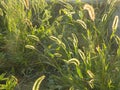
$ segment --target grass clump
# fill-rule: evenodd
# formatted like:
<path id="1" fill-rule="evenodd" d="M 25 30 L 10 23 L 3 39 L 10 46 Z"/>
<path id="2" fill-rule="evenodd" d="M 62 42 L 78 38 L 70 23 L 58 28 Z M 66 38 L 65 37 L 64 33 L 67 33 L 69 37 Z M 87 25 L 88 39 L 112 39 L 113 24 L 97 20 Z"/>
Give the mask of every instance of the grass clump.
<path id="1" fill-rule="evenodd" d="M 111 21 L 111 17 L 116 9 L 116 2 L 111 2 L 103 4 L 98 4 L 94 5 L 85 3 L 86 2 L 77 1 L 72 3 L 65 0 L 52 0 L 48 2 L 44 0 L 2 0 L 0 3 L 0 20 L 2 21 L 0 24 L 0 36 L 2 48 L 0 48 L 0 56 L 3 56 L 0 60 L 3 63 L 1 67 L 1 72 L 5 72 L 12 71 L 8 73 L 14 74 L 17 76 L 21 76 L 29 78 L 32 78 L 33 76 L 38 77 L 37 73 L 46 75 L 37 79 L 34 85 L 33 90 L 38 90 L 40 84 L 42 80 L 46 77 L 42 84 L 42 88 L 48 90 L 81 90 L 119 90 L 120 86 L 119 79 L 120 79 L 119 66 L 120 50 L 119 46 L 120 42 L 120 38 L 116 35 L 119 20 L 119 16 L 115 16 L 113 21 Z M 104 5 L 105 9 L 101 9 L 102 5 Z M 113 23 L 109 28 L 109 22 Z"/>

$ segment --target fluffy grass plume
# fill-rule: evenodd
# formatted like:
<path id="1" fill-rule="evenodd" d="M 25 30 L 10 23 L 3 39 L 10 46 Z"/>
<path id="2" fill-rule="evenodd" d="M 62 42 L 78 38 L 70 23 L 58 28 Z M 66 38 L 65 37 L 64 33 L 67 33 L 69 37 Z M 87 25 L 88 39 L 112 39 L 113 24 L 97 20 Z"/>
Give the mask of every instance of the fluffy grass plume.
<path id="1" fill-rule="evenodd" d="M 91 5 L 87 4 L 86 3 L 83 7 L 84 10 L 87 10 L 92 21 L 96 20 L 95 19 L 95 14 L 94 9 Z"/>

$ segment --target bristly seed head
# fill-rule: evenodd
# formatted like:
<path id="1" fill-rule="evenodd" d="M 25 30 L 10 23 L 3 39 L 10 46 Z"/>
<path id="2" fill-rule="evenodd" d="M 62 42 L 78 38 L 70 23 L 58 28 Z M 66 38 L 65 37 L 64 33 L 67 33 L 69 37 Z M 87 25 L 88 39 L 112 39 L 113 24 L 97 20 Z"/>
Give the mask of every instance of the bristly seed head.
<path id="1" fill-rule="evenodd" d="M 29 0 L 23 0 L 24 4 L 27 10 L 28 8 L 29 10 Z"/>
<path id="2" fill-rule="evenodd" d="M 119 20 L 119 17 L 117 16 L 115 16 L 112 26 L 112 29 L 113 31 L 117 29 Z"/>
<path id="3" fill-rule="evenodd" d="M 73 58 L 67 61 L 68 64 L 72 64 L 72 63 L 76 65 L 77 66 L 81 65 L 80 64 L 79 60 L 75 58 Z"/>
<path id="4" fill-rule="evenodd" d="M 95 19 L 95 14 L 94 9 L 91 5 L 87 4 L 85 4 L 83 8 L 85 10 L 87 10 L 92 21 L 96 20 Z"/>

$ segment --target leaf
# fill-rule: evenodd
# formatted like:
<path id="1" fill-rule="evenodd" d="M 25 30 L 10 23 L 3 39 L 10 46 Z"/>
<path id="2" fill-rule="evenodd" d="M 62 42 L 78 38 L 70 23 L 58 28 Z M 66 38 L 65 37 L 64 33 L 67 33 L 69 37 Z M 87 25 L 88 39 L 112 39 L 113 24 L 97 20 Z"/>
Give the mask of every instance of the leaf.
<path id="1" fill-rule="evenodd" d="M 7 74 L 4 73 L 0 75 L 0 81 L 4 80 L 8 79 L 3 77 Z"/>
<path id="2" fill-rule="evenodd" d="M 44 74 L 43 76 L 39 77 L 35 82 L 33 86 L 32 90 L 41 90 L 39 88 L 41 83 L 45 78 Z"/>
<path id="3" fill-rule="evenodd" d="M 9 87 L 9 90 L 13 90 L 14 87 L 18 84 L 18 80 L 15 76 L 11 75 L 6 82 L 7 89 L 6 87 L 7 90 L 8 90 Z"/>
<path id="4" fill-rule="evenodd" d="M 63 10 L 62 8 L 59 12 L 61 15 L 62 12 L 66 15 L 71 19 L 72 19 L 72 15 L 76 13 L 74 12 L 72 12 L 65 8 Z"/>
<path id="5" fill-rule="evenodd" d="M 120 54 L 120 46 L 117 50 L 117 55 L 119 58 Z"/>
<path id="6" fill-rule="evenodd" d="M 83 79 L 83 76 L 81 71 L 79 67 L 77 65 L 76 69 L 79 76 L 79 77 Z"/>

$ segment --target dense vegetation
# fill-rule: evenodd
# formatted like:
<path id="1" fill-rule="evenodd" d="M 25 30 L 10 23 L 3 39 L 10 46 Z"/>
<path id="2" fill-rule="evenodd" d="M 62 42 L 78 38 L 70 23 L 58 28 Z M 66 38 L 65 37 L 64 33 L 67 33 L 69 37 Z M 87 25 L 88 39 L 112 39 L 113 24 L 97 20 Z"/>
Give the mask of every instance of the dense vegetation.
<path id="1" fill-rule="evenodd" d="M 0 80 L 0 90 L 13 90 L 20 85 L 23 79 L 27 78 L 27 82 L 21 84 L 23 84 L 36 80 L 33 87 L 33 90 L 39 90 L 39 86 L 41 83 L 41 90 L 119 90 L 120 86 L 120 38 L 116 34 L 118 23 L 119 17 L 117 16 L 113 17 L 113 14 L 116 9 L 116 1 L 111 1 L 107 0 L 103 3 L 89 4 L 79 1 L 81 0 L 77 0 L 74 2 L 68 2 L 65 0 L 50 0 L 48 3 L 44 0 L 0 0 L 0 73 L 1 71 Z M 24 90 L 29 90 L 28 88 Z"/>

